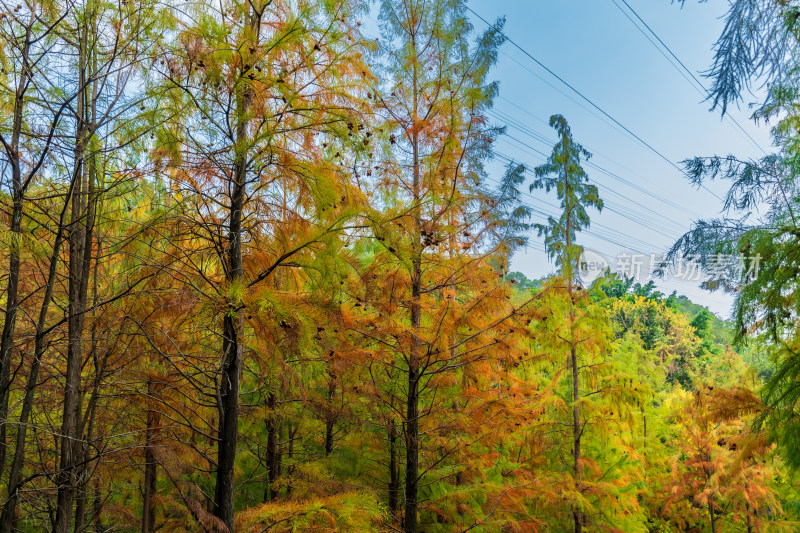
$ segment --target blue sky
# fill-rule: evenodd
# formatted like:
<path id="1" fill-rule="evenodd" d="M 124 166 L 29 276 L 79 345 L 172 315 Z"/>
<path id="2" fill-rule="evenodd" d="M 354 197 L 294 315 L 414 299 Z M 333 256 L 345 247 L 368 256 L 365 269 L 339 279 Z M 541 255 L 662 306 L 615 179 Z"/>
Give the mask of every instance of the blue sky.
<path id="1" fill-rule="evenodd" d="M 717 110 L 712 113 L 700 93 L 651 44 L 617 6 L 627 9 L 621 0 L 470 0 L 469 7 L 489 21 L 505 15 L 507 36 L 674 163 L 693 155 L 734 154 L 741 157 L 759 157 L 763 152 L 728 120 L 722 120 Z M 591 232 L 580 237 L 580 243 L 616 261 L 620 252 L 649 254 L 663 252 L 697 219 L 719 216 L 722 202 L 710 191 L 693 187 L 678 170 L 620 129 L 508 42 L 503 47 L 494 76 L 502 85 L 492 118 L 497 123 L 508 123 L 507 135 L 495 145 L 500 156 L 493 171 L 498 174 L 504 155 L 534 167 L 545 159 L 537 150 L 548 154 L 555 139 L 546 123 L 550 114 L 561 113 L 569 120 L 575 139 L 595 155 L 586 171 L 599 188 L 607 209 L 593 216 Z M 727 1 L 713 0 L 703 3 L 689 0 L 683 8 L 666 0 L 626 0 L 637 13 L 707 87 L 710 81 L 700 75 L 712 63 L 712 47 L 721 30 Z M 696 280 L 660 282 L 663 292 L 679 291 L 724 317 L 730 314 L 731 297 L 698 289 Z M 535 278 L 554 270 L 541 249 L 541 241 L 532 234 L 530 247 L 516 256 L 511 267 Z M 769 127 L 749 121 L 751 96 L 730 113 L 763 150 L 770 150 Z M 538 190 L 525 201 L 545 212 L 554 212 L 555 199 Z M 726 189 L 724 183 L 711 183 L 707 187 L 720 198 Z M 474 20 L 476 30 L 486 29 L 482 21 Z"/>

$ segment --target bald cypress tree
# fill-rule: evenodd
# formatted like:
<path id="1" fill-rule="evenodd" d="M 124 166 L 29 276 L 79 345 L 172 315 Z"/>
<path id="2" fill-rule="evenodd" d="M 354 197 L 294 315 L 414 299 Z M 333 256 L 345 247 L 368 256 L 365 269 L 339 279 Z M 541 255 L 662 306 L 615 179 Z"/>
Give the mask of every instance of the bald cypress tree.
<path id="1" fill-rule="evenodd" d="M 568 314 L 569 326 L 569 338 L 567 342 L 570 351 L 569 364 L 571 370 L 572 416 L 572 466 L 576 493 L 581 493 L 581 439 L 583 435 L 585 422 L 581 415 L 581 369 L 578 346 L 580 342 L 576 327 L 576 292 L 580 291 L 576 280 L 582 248 L 575 243 L 577 232 L 589 227 L 590 221 L 586 208 L 593 207 L 601 211 L 603 203 L 599 196 L 597 187 L 588 183 L 588 177 L 581 164 L 582 158 L 587 159 L 592 155 L 573 139 L 568 123 L 562 115 L 553 115 L 548 123 L 558 132 L 558 140 L 546 162 L 534 169 L 536 178 L 530 186 L 530 190 L 543 189 L 547 192 L 554 190 L 560 202 L 561 212 L 559 218 L 549 217 L 546 224 L 535 224 L 540 236 L 544 236 L 545 250 L 560 268 L 560 276 L 565 284 L 569 300 Z M 581 533 L 586 519 L 579 505 L 573 507 L 574 533 Z"/>

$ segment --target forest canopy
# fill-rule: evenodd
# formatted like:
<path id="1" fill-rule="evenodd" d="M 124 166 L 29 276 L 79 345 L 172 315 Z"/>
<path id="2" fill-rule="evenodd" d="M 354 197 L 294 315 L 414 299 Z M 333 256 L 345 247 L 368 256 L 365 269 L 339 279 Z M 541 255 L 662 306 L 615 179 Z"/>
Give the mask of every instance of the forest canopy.
<path id="1" fill-rule="evenodd" d="M 591 150 L 560 113 L 548 120 L 556 141 L 538 166 L 514 160 L 499 168 L 494 143 L 506 132 L 489 115 L 502 90 L 493 69 L 507 40 L 502 18 L 477 27 L 465 0 L 0 0 L 0 311 L 0 533 L 21 532 L 502 532 L 768 532 L 800 529 L 800 333 L 798 324 L 800 131 L 798 65 L 800 5 L 791 0 L 732 0 L 711 70 L 710 103 L 723 114 L 755 83 L 766 83 L 766 96 L 752 118 L 772 123 L 775 152 L 758 160 L 702 154 L 684 161 L 684 172 L 696 186 L 717 178 L 730 181 L 724 217 L 697 221 L 667 254 L 662 270 L 683 254 L 696 256 L 711 275 L 704 287 L 735 295 L 735 316 L 727 321 L 683 296 L 606 271 L 587 283 L 581 235 L 604 208 L 604 190 L 589 179 Z M 539 239 L 552 263 L 552 275 L 533 280 L 510 267 L 514 254 Z M 760 258 L 760 268 L 713 270 L 712 257 L 733 253 Z M 557 203 L 557 215 L 540 218 L 524 200 L 530 194 Z M 367 18 L 377 19 L 376 36 L 365 30 Z"/>

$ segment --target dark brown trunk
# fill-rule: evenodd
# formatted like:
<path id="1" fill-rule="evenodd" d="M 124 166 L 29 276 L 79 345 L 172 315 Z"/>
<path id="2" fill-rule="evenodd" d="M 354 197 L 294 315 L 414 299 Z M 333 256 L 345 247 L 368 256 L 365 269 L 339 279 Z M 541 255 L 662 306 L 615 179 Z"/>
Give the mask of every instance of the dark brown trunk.
<path id="1" fill-rule="evenodd" d="M 389 421 L 389 485 L 388 489 L 389 503 L 389 509 L 393 517 L 396 516 L 399 509 L 399 491 L 400 487 L 398 466 L 397 441 L 398 434 L 394 417 Z"/>
<path id="2" fill-rule="evenodd" d="M 78 434 L 83 433 L 85 427 L 86 436 L 85 441 L 80 448 L 78 474 L 79 482 L 76 489 L 75 533 L 80 533 L 86 526 L 87 518 L 87 506 L 89 499 L 88 489 L 90 480 L 90 463 L 93 462 L 90 456 L 89 445 L 93 444 L 93 450 L 102 448 L 97 443 L 92 443 L 95 430 L 97 407 L 104 375 L 107 354 L 101 359 L 98 354 L 95 322 L 96 316 L 95 312 L 99 294 L 98 279 L 99 262 L 95 260 L 93 268 L 92 312 L 91 347 L 89 357 L 93 363 L 94 371 L 94 381 L 86 415 L 80 423 Z M 98 239 L 97 244 L 97 257 L 101 256 L 101 245 Z M 90 201 L 93 196 L 90 185 Z M 94 178 L 90 178 L 90 184 L 94 182 Z M 91 245 L 91 241 L 87 241 L 87 245 Z M 89 239 L 93 232 L 90 232 Z"/>
<path id="3" fill-rule="evenodd" d="M 573 345 L 571 351 L 572 386 L 573 394 L 573 472 L 576 491 L 581 491 L 581 429 L 579 401 L 579 370 L 575 346 Z M 575 533 L 582 533 L 584 518 L 581 509 L 575 509 L 573 513 Z"/>
<path id="4" fill-rule="evenodd" d="M 155 508 L 153 500 L 157 490 L 157 463 L 153 449 L 156 443 L 157 428 L 160 422 L 158 413 L 151 409 L 147 411 L 147 416 L 144 457 L 145 461 L 142 526 L 142 533 L 152 533 L 155 529 Z M 154 392 L 153 381 L 151 377 L 148 381 L 148 397 L 152 398 Z"/>
<path id="5" fill-rule="evenodd" d="M 279 456 L 277 444 L 277 416 L 275 412 L 276 402 L 276 395 L 274 390 L 270 390 L 267 397 L 267 407 L 270 412 L 267 418 L 267 449 L 266 454 L 267 480 L 264 495 L 264 502 L 270 501 L 274 499 L 275 493 L 274 489 L 278 474 L 278 466 Z"/>
<path id="6" fill-rule="evenodd" d="M 572 263 L 572 258 L 567 254 L 562 265 L 562 273 L 567 283 L 567 291 L 569 299 L 570 355 L 572 402 L 573 472 L 574 489 L 578 492 L 582 492 L 581 443 L 582 434 L 580 412 L 580 370 L 576 346 L 574 297 L 576 288 L 575 275 L 579 268 L 579 258 L 575 258 L 576 265 Z M 574 207 L 570 201 L 572 185 L 570 179 L 570 172 L 566 159 L 563 166 L 564 178 L 564 191 L 566 216 L 565 235 L 566 250 L 570 250 L 572 245 L 571 238 L 571 231 L 572 211 Z M 573 511 L 574 533 L 582 533 L 585 518 L 581 507 L 575 507 Z M 568 141 L 566 133 L 562 139 L 564 150 L 567 151 Z"/>
<path id="7" fill-rule="evenodd" d="M 240 301 L 229 301 L 229 307 L 223 320 L 222 362 L 219 374 L 219 410 L 218 453 L 215 492 L 215 516 L 221 519 L 230 531 L 234 533 L 234 468 L 238 435 L 240 380 L 243 354 L 241 337 L 243 324 Z M 249 139 L 248 122 L 253 100 L 253 92 L 246 79 L 252 66 L 245 66 L 241 73 L 241 88 L 236 100 L 236 141 L 230 199 L 226 280 L 229 285 L 241 285 L 243 280 L 242 235 L 242 221 L 245 198 L 248 159 L 247 146 Z M 251 3 L 248 11 L 249 23 L 255 42 L 257 44 L 263 10 L 257 11 Z"/>
<path id="8" fill-rule="evenodd" d="M 220 398 L 217 470 L 215 492 L 215 514 L 233 533 L 234 529 L 234 466 L 238 433 L 239 395 L 242 358 L 242 348 L 239 337 L 241 330 L 241 318 L 237 303 L 232 304 L 224 319 L 223 328 L 223 353 L 219 391 Z M 242 187 L 234 185 L 234 201 L 232 205 L 232 216 L 230 236 L 230 268 L 234 273 L 228 276 L 241 281 L 242 264 L 241 259 L 241 209 L 243 197 Z"/>
<path id="9" fill-rule="evenodd" d="M 102 525 L 103 496 L 101 492 L 99 480 L 95 479 L 94 485 L 93 496 L 92 522 L 95 532 L 105 531 Z"/>
<path id="10" fill-rule="evenodd" d="M 329 369 L 329 379 L 327 395 L 327 404 L 325 424 L 325 455 L 328 456 L 332 453 L 333 447 L 333 442 L 334 428 L 336 420 L 334 413 L 333 400 L 336 388 L 335 376 L 331 374 Z"/>
<path id="11" fill-rule="evenodd" d="M 86 512 L 88 500 L 88 494 L 86 489 L 88 485 L 90 469 L 88 463 L 88 443 L 92 442 L 94 430 L 95 409 L 89 409 L 89 419 L 85 442 L 87 445 L 80 446 L 78 455 L 76 459 L 78 463 L 76 470 L 76 476 L 75 519 L 74 532 L 79 533 L 83 532 L 86 524 Z"/>
<path id="12" fill-rule="evenodd" d="M 70 528 L 73 500 L 79 483 L 77 467 L 84 444 L 82 438 L 81 408 L 82 398 L 81 371 L 83 360 L 83 334 L 87 304 L 88 285 L 91 271 L 94 219 L 96 156 L 87 156 L 87 146 L 94 133 L 97 95 L 90 91 L 88 81 L 92 75 L 92 64 L 88 33 L 92 30 L 88 24 L 82 28 L 79 55 L 79 85 L 82 89 L 78 98 L 77 117 L 74 156 L 75 176 L 78 181 L 72 196 L 71 222 L 69 232 L 68 335 L 67 356 L 59 465 L 56 513 L 54 533 L 66 533 Z"/>
<path id="13" fill-rule="evenodd" d="M 714 509 L 713 501 L 713 497 L 710 497 L 708 501 L 708 510 L 710 519 L 711 527 L 711 533 L 717 533 L 717 520 L 716 513 Z"/>
<path id="14" fill-rule="evenodd" d="M 412 146 L 413 198 L 414 230 L 411 236 L 412 263 L 411 282 L 411 305 L 410 322 L 412 337 L 408 360 L 406 419 L 406 451 L 404 533 L 417 533 L 418 529 L 417 517 L 418 507 L 419 457 L 419 402 L 420 368 L 420 350 L 419 329 L 421 325 L 422 259 L 421 236 L 421 216 L 419 204 L 421 196 L 419 142 L 416 111 L 417 107 L 417 82 L 416 67 L 414 67 L 414 97 Z"/>

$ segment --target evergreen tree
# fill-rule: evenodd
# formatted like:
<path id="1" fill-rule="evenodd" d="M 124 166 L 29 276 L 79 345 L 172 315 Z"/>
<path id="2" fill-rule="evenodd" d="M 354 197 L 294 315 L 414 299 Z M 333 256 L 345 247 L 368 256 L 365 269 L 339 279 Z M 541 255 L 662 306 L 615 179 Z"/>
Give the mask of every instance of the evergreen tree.
<path id="1" fill-rule="evenodd" d="M 582 455 L 581 444 L 585 423 L 581 416 L 581 365 L 579 361 L 579 346 L 586 340 L 580 337 L 576 328 L 576 292 L 579 301 L 582 296 L 576 280 L 582 248 L 575 242 L 577 233 L 589 226 L 590 220 L 586 208 L 590 206 L 602 211 L 603 204 L 596 186 L 588 184 L 588 177 L 581 165 L 581 158 L 588 158 L 592 155 L 575 141 L 565 118 L 560 115 L 553 115 L 549 122 L 558 134 L 558 141 L 547 161 L 535 169 L 536 180 L 530 185 L 531 192 L 535 189 L 555 190 L 561 206 L 561 216 L 557 219 L 549 216 L 547 224 L 535 224 L 540 236 L 544 235 L 545 249 L 560 268 L 560 276 L 566 284 L 569 305 L 568 309 L 569 337 L 566 342 L 569 347 L 569 363 L 571 371 L 572 413 L 572 466 L 575 489 L 579 494 L 582 489 Z M 585 521 L 582 505 L 578 504 L 572 509 L 575 533 L 582 533 Z"/>
<path id="2" fill-rule="evenodd" d="M 558 140 L 546 162 L 534 169 L 536 178 L 530 186 L 530 190 L 544 189 L 547 193 L 554 189 L 560 202 L 561 214 L 557 220 L 552 217 L 548 218 L 547 224 L 534 224 L 540 236 L 544 236 L 545 248 L 548 254 L 561 269 L 561 274 L 571 285 L 580 266 L 578 262 L 583 249 L 575 243 L 577 232 L 589 227 L 590 221 L 586 208 L 593 207 L 601 211 L 604 204 L 599 197 L 597 187 L 588 183 L 588 177 L 581 164 L 581 158 L 589 159 L 592 155 L 573 139 L 569 126 L 565 118 L 559 114 L 550 117 L 549 123 L 557 132 Z"/>

